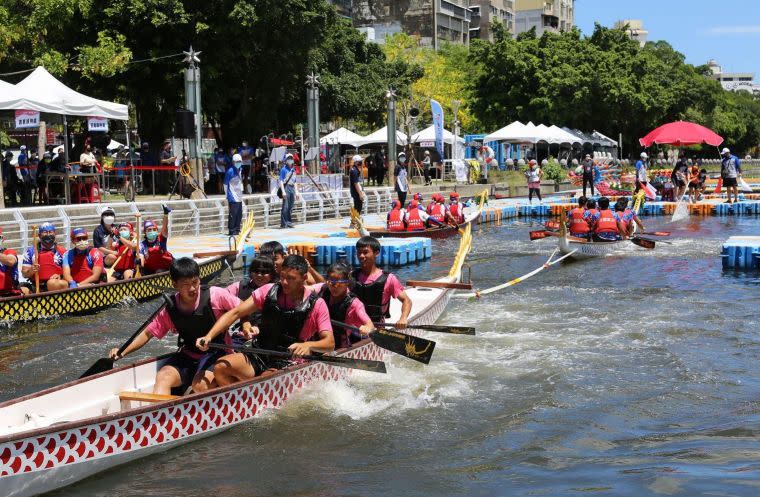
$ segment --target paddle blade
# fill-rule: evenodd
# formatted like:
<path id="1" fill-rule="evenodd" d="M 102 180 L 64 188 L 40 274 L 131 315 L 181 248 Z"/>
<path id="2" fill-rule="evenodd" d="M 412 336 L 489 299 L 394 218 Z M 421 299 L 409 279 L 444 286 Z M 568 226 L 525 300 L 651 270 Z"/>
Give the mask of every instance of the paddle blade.
<path id="1" fill-rule="evenodd" d="M 671 219 L 671 222 L 675 222 L 680 221 L 687 218 L 689 214 L 688 213 L 688 208 L 686 203 L 683 200 L 678 203 Z"/>
<path id="2" fill-rule="evenodd" d="M 100 358 L 87 370 L 78 378 L 85 378 L 103 372 L 113 370 L 114 360 L 110 358 Z"/>
<path id="3" fill-rule="evenodd" d="M 410 327 L 412 328 L 429 331 L 453 334 L 470 335 L 475 335 L 476 333 L 474 327 L 458 326 L 434 325 L 415 325 Z"/>
<path id="4" fill-rule="evenodd" d="M 429 363 L 435 347 L 435 342 L 426 339 L 405 334 L 394 331 L 380 328 L 370 335 L 371 340 L 377 345 L 382 348 L 425 364 Z"/>
<path id="5" fill-rule="evenodd" d="M 671 234 L 671 232 L 665 231 L 657 231 L 653 232 L 647 232 L 641 233 L 645 235 L 656 236 L 670 236 Z"/>
<path id="6" fill-rule="evenodd" d="M 312 359 L 327 363 L 336 366 L 379 373 L 386 373 L 386 367 L 384 362 L 380 361 L 356 359 L 348 357 L 323 355 L 313 356 Z"/>
<path id="7" fill-rule="evenodd" d="M 549 232 L 545 230 L 536 230 L 538 231 L 533 231 L 529 232 L 530 238 L 531 242 L 532 241 L 545 238 L 548 236 L 550 236 L 550 232 Z"/>
<path id="8" fill-rule="evenodd" d="M 646 249 L 654 249 L 656 244 L 654 240 L 647 239 L 645 238 L 635 237 L 631 239 L 631 242 L 638 246 L 642 247 Z"/>

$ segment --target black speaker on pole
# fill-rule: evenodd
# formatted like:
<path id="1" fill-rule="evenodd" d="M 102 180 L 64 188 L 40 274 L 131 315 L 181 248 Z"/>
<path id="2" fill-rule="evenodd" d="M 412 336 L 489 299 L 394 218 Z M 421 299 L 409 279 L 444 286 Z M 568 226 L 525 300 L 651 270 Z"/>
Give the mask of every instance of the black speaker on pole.
<path id="1" fill-rule="evenodd" d="M 175 116 L 175 130 L 174 135 L 178 138 L 194 138 L 194 114 L 192 111 L 185 109 L 177 109 Z"/>

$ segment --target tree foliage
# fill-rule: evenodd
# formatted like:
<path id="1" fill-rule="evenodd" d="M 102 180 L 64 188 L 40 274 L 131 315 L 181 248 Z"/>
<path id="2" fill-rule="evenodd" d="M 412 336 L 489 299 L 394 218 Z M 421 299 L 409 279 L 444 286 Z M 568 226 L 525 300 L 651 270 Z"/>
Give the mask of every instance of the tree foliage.
<path id="1" fill-rule="evenodd" d="M 624 135 L 624 149 L 634 154 L 639 150 L 638 139 L 654 128 L 666 122 L 687 118 L 710 126 L 740 148 L 754 146 L 760 139 L 756 123 L 760 123 L 756 99 L 727 93 L 717 82 L 705 77 L 705 68 L 686 64 L 684 56 L 663 41 L 648 44 L 643 48 L 629 38 L 623 29 L 610 29 L 597 25 L 591 36 L 584 37 L 577 29 L 559 34 L 547 33 L 538 38 L 532 33 L 526 33 L 514 39 L 498 25 L 494 25 L 496 39 L 493 43 L 473 40 L 469 62 L 479 67 L 476 77 L 471 79 L 472 110 L 487 129 L 492 130 L 515 120 L 564 125 L 585 130 L 597 130 L 609 136 Z"/>

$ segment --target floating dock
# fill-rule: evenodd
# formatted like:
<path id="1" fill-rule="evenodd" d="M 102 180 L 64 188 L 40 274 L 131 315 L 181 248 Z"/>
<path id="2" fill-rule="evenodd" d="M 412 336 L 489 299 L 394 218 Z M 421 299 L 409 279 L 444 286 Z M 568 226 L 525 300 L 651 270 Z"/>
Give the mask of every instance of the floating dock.
<path id="1" fill-rule="evenodd" d="M 760 236 L 732 236 L 722 245 L 721 256 L 723 269 L 740 270 L 754 270 L 760 267 Z"/>

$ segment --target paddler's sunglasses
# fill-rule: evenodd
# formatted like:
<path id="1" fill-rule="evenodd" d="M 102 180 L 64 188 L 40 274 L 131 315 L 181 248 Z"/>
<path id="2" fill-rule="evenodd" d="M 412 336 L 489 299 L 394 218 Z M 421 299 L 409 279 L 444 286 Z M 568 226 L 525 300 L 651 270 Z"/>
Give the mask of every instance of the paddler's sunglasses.
<path id="1" fill-rule="evenodd" d="M 351 280 L 345 279 L 329 279 L 325 282 L 329 285 L 346 284 L 351 283 Z"/>
<path id="2" fill-rule="evenodd" d="M 74 241 L 87 241 L 88 239 L 88 237 L 86 236 L 79 236 L 74 238 Z"/>

